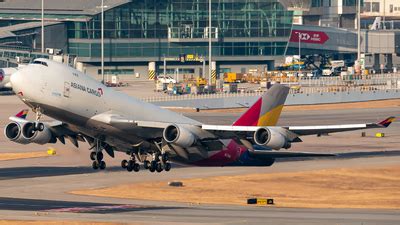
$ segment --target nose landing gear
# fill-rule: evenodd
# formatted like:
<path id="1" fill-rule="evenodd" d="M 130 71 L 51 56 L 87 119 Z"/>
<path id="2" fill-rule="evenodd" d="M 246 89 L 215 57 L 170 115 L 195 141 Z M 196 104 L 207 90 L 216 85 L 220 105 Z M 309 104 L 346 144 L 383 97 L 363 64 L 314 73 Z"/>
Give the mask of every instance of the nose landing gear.
<path id="1" fill-rule="evenodd" d="M 45 125 L 44 124 L 40 122 L 42 115 L 42 111 L 40 107 L 38 107 L 33 110 L 36 114 L 36 119 L 34 123 L 33 131 L 37 131 L 41 132 L 45 129 Z"/>

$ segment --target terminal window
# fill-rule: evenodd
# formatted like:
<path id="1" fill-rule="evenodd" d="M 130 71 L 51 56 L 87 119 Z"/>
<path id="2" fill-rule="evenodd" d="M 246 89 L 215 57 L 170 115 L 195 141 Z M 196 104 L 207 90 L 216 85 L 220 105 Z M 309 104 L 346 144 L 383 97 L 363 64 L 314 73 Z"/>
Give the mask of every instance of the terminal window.
<path id="1" fill-rule="evenodd" d="M 380 10 L 380 3 L 378 2 L 372 2 L 371 12 L 378 12 L 379 14 Z"/>
<path id="2" fill-rule="evenodd" d="M 134 69 L 105 69 L 104 72 L 104 74 L 109 75 L 133 75 L 134 73 Z M 98 72 L 99 75 L 101 75 L 101 69 L 99 69 Z"/>

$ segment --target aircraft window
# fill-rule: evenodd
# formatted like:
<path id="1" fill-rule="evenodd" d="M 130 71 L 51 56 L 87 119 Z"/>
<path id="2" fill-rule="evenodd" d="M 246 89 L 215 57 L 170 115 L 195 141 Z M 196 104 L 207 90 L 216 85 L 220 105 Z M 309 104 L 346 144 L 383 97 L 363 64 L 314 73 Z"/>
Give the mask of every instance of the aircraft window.
<path id="1" fill-rule="evenodd" d="M 49 65 L 45 62 L 36 60 L 32 62 L 34 63 L 32 64 L 41 64 L 42 65 L 47 66 Z"/>

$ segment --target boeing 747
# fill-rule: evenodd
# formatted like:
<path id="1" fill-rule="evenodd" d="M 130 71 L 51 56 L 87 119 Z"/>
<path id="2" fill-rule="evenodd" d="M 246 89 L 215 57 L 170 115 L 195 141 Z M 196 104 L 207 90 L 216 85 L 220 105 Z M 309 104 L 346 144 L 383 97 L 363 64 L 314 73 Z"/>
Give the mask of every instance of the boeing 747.
<path id="1" fill-rule="evenodd" d="M 129 158 L 121 162 L 121 166 L 128 171 L 139 171 L 141 162 L 143 167 L 153 172 L 170 171 L 171 161 L 200 166 L 271 166 L 277 158 L 330 156 L 332 154 L 321 154 L 287 151 L 293 144 L 302 141 L 301 136 L 375 128 L 388 127 L 395 117 L 391 117 L 379 123 L 311 126 L 276 126 L 289 91 L 287 86 L 276 84 L 271 88 L 234 123 L 226 126 L 204 124 L 179 114 L 139 100 L 105 86 L 88 75 L 65 65 L 46 59 L 36 59 L 30 64 L 14 73 L 10 79 L 13 89 L 17 95 L 36 115 L 34 122 L 26 119 L 27 109 L 10 118 L 11 122 L 5 128 L 4 133 L 9 140 L 22 144 L 34 143 L 43 145 L 59 141 L 64 144 L 67 138 L 78 148 L 80 142 L 88 142 L 91 150 L 90 157 L 93 161 L 92 168 L 97 169 L 106 169 L 103 152 L 114 158 L 115 151 L 129 154 Z M 46 115 L 56 120 L 52 122 L 42 122 L 42 115 Z"/>

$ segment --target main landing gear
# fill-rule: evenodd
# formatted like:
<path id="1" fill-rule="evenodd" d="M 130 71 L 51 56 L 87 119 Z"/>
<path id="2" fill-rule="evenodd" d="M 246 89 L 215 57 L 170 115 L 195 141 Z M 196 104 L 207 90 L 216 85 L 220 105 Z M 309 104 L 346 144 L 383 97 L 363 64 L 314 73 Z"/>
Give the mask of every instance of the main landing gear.
<path id="1" fill-rule="evenodd" d="M 104 156 L 101 150 L 101 147 L 98 140 L 97 141 L 96 146 L 96 150 L 91 152 L 90 154 L 90 158 L 93 162 L 92 163 L 92 168 L 95 170 L 99 169 L 102 170 L 106 169 L 106 164 L 103 160 Z"/>
<path id="2" fill-rule="evenodd" d="M 164 170 L 168 172 L 171 168 L 171 164 L 169 161 L 169 157 L 167 153 L 159 154 L 161 153 L 153 153 L 152 156 L 152 160 L 150 161 L 144 161 L 144 168 L 149 170 L 151 172 L 157 172 L 159 173 L 163 171 Z"/>
<path id="3" fill-rule="evenodd" d="M 130 155 L 130 159 L 128 160 L 122 160 L 121 165 L 121 167 L 125 169 L 129 172 L 135 171 L 133 172 L 139 172 L 140 170 L 140 166 L 136 161 L 135 153 L 132 152 Z"/>
<path id="4" fill-rule="evenodd" d="M 170 171 L 172 166 L 170 162 L 169 161 L 169 157 L 167 153 L 162 154 L 158 153 L 154 153 L 148 158 L 152 158 L 151 159 L 150 161 L 147 157 L 143 162 L 143 167 L 151 172 L 157 172 L 159 173 L 163 171 Z M 129 172 L 139 172 L 140 168 L 140 166 L 136 158 L 135 153 L 131 153 L 130 156 L 130 160 L 122 160 L 121 165 L 121 167 L 125 169 Z"/>

